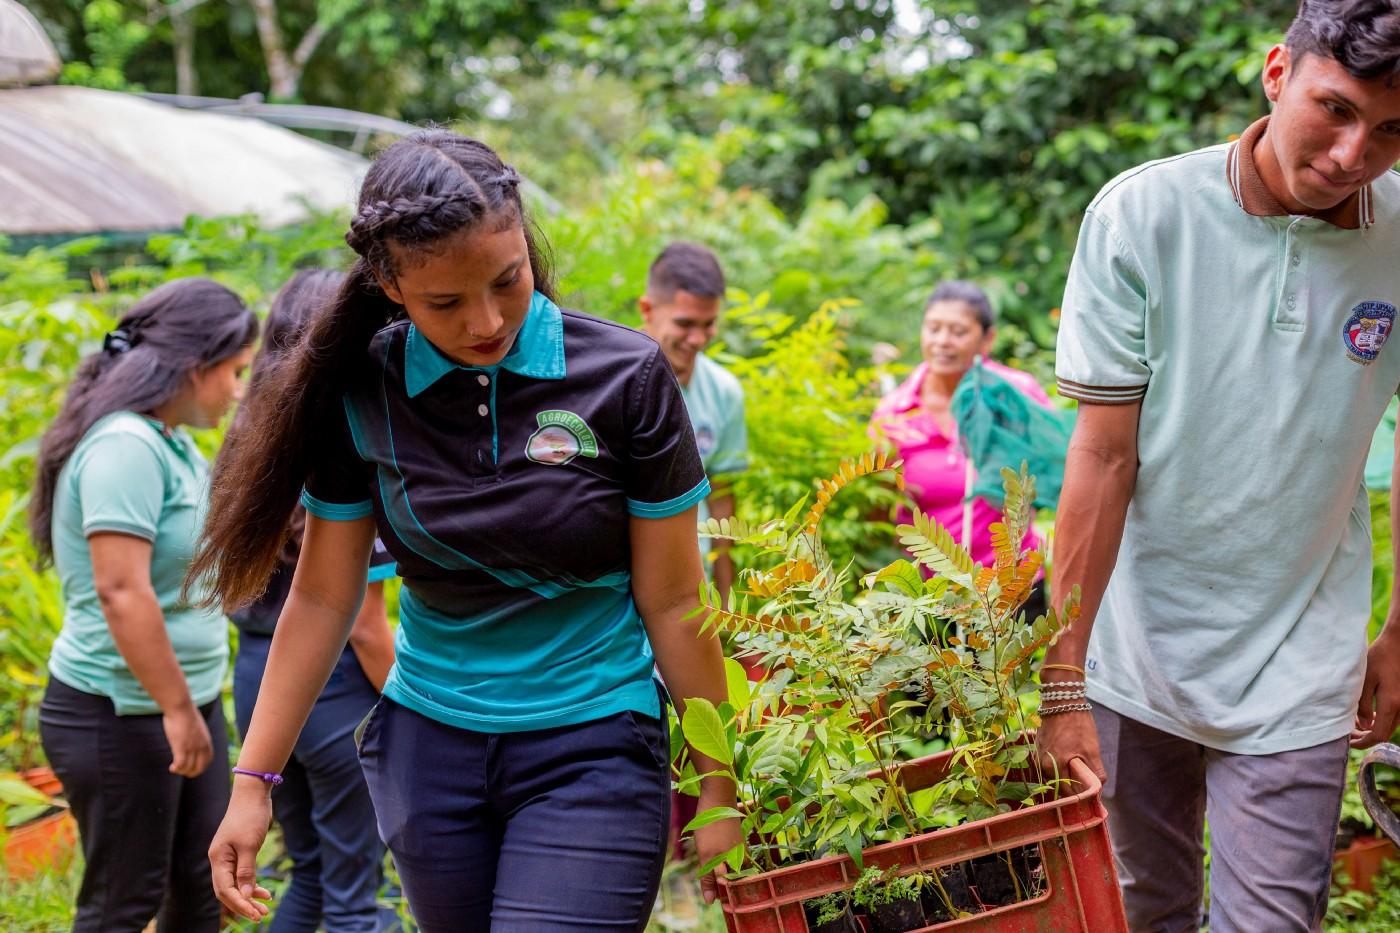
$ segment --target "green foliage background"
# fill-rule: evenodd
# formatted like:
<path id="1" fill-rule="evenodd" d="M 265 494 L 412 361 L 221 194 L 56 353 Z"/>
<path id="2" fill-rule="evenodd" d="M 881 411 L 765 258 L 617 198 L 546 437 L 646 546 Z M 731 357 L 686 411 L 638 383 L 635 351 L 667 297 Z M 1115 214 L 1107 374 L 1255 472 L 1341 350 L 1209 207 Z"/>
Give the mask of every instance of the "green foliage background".
<path id="1" fill-rule="evenodd" d="M 921 303 L 938 279 L 967 276 L 985 285 L 1001 314 L 997 355 L 1048 380 L 1059 299 L 1082 210 L 1102 183 L 1142 161 L 1226 140 L 1266 110 L 1257 79 L 1264 51 L 1283 34 L 1296 0 L 954 0 L 897 4 L 887 0 L 613 0 L 507 3 L 502 0 L 276 0 L 277 21 L 292 44 L 313 25 L 327 32 L 301 78 L 297 100 L 452 125 L 494 144 L 564 207 L 537 215 L 555 254 L 568 305 L 633 324 L 646 266 L 675 237 L 703 241 L 719 252 L 734 290 L 717 355 L 745 381 L 754 465 L 739 485 L 741 517 L 767 515 L 866 446 L 865 423 L 878 395 L 869 353 L 876 340 L 893 343 L 914 363 Z M 191 219 L 181 231 L 153 232 L 143 247 L 97 240 L 0 249 L 0 768 L 38 761 L 34 707 L 61 608 L 52 575 L 35 572 L 23 518 L 36 439 L 56 409 L 69 374 L 126 305 L 159 281 L 185 275 L 212 274 L 260 309 L 295 267 L 346 262 L 342 217 L 321 217 L 292 228 L 265 231 L 246 219 Z M 61 81 L 122 90 L 174 91 L 172 3 L 129 0 L 23 0 L 50 33 L 67 63 Z M 270 89 L 251 0 L 177 4 L 191 20 L 200 93 L 229 97 Z M 840 500 L 827 529 L 837 562 L 881 563 L 891 529 L 874 520 L 891 495 L 871 484 Z M 1379 534 L 1376 606 L 1382 614 L 1389 589 L 1390 557 Z"/>
<path id="2" fill-rule="evenodd" d="M 864 234 L 885 227 L 872 261 L 847 266 L 851 279 L 871 289 L 887 261 L 915 258 L 927 272 L 977 278 L 989 286 L 1005 318 L 1048 348 L 1078 219 L 1094 192 L 1115 174 L 1143 161 L 1223 140 L 1240 131 L 1266 107 L 1257 79 L 1264 51 L 1282 36 L 1296 0 L 954 0 L 897 4 L 887 0 L 610 0 L 555 3 L 449 0 L 410 5 L 383 0 L 277 0 L 277 21 L 290 45 L 315 24 L 328 32 L 307 65 L 299 90 L 303 101 L 460 125 L 501 146 L 550 192 L 572 206 L 595 201 L 597 179 L 639 155 L 674 164 L 701 142 L 714 142 L 720 182 L 729 193 L 755 192 L 788 222 L 844 224 L 850 211 Z M 164 6 L 131 0 L 28 0 L 68 60 L 63 80 L 109 87 L 173 91 L 173 33 Z M 269 89 L 250 0 L 193 4 L 194 58 L 202 93 L 231 97 Z M 880 288 L 877 314 L 904 314 L 931 281 L 910 292 Z M 789 257 L 758 254 L 777 273 L 789 270 Z M 745 253 L 723 249 L 729 264 L 744 263 Z"/>
<path id="3" fill-rule="evenodd" d="M 631 323 L 648 262 L 669 239 L 706 241 L 720 253 L 735 292 L 719 355 L 746 382 L 755 467 L 740 484 L 741 512 L 790 501 L 866 444 L 865 423 L 877 395 L 868 352 L 875 341 L 891 342 L 913 363 L 922 299 L 941 277 L 971 276 L 986 286 L 1003 315 L 997 354 L 1048 379 L 1057 305 L 1080 213 L 1100 184 L 1136 162 L 1228 138 L 1265 108 L 1256 80 L 1262 53 L 1287 24 L 1293 0 L 970 0 L 896 5 L 886 0 L 715 0 L 686 4 L 649 0 L 515 4 L 453 0 L 408 5 L 384 0 L 276 0 L 276 20 L 291 45 L 312 26 L 326 31 L 299 84 L 300 100 L 453 124 L 498 146 L 564 206 L 538 217 L 554 249 L 568 304 Z M 263 230 L 245 219 L 190 220 L 183 231 L 154 233 L 142 249 L 94 240 L 0 252 L 0 555 L 7 569 L 0 604 L 11 623 L 0 627 L 0 760 L 31 760 L 33 689 L 59 612 L 51 577 L 32 572 L 22 516 L 37 437 L 56 409 L 68 374 L 125 305 L 158 281 L 184 275 L 213 274 L 260 308 L 294 267 L 346 261 L 341 218 L 325 217 L 285 230 Z M 174 91 L 174 12 L 193 22 L 194 59 L 201 92 L 232 97 L 269 88 L 251 0 L 169 6 L 129 0 L 27 0 L 66 58 L 62 81 L 131 90 Z M 829 532 L 835 556 L 873 566 L 890 530 L 871 519 L 889 496 L 874 488 L 842 502 Z"/>

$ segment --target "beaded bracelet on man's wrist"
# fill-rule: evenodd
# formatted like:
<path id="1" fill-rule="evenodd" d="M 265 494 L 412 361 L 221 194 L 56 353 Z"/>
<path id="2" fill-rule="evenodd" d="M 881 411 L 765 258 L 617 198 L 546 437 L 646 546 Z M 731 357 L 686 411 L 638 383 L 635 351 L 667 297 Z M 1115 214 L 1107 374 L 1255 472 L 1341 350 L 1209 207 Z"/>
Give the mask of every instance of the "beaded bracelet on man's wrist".
<path id="1" fill-rule="evenodd" d="M 1081 703 L 1068 703 L 1047 707 L 1043 707 L 1038 711 L 1042 718 L 1053 715 L 1072 712 L 1090 712 L 1094 708 L 1087 702 Z"/>

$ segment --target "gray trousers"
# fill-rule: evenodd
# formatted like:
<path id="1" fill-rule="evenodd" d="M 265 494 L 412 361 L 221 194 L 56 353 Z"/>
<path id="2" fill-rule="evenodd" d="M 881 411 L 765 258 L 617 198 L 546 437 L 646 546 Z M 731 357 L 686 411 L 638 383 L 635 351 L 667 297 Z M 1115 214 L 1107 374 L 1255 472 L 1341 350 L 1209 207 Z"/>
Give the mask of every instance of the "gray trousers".
<path id="1" fill-rule="evenodd" d="M 1204 874 L 1203 822 L 1209 822 L 1211 841 L 1209 926 L 1212 933 L 1284 933 L 1319 930 L 1326 907 L 1348 750 L 1346 737 L 1310 748 L 1267 755 L 1229 754 L 1166 733 L 1096 705 L 1094 714 L 1108 779 L 1102 795 L 1109 814 L 1109 829 L 1130 928 L 1135 933 L 1196 933 L 1201 927 Z"/>

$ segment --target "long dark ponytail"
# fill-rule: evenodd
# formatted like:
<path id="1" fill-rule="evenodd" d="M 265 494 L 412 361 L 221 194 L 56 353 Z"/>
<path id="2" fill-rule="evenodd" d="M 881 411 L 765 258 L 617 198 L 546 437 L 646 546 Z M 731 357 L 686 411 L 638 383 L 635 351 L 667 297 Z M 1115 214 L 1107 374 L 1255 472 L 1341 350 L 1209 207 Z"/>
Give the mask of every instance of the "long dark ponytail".
<path id="1" fill-rule="evenodd" d="M 165 283 L 132 305 L 105 340 L 103 349 L 85 358 L 76 371 L 59 414 L 42 437 L 29 515 L 31 533 L 42 562 L 52 560 L 52 520 L 53 502 L 59 473 L 87 431 L 104 416 L 123 410 L 148 414 L 175 396 L 186 384 L 192 372 L 222 362 L 257 340 L 258 319 L 231 290 L 208 279 L 190 278 Z"/>
<path id="2" fill-rule="evenodd" d="M 403 313 L 380 289 L 375 274 L 392 281 L 396 271 L 389 243 L 410 254 L 465 230 L 523 227 L 536 290 L 554 298 L 549 267 L 519 194 L 520 177 L 485 144 L 447 131 L 429 129 L 391 144 L 376 160 L 366 175 L 346 240 L 359 256 L 333 300 L 316 313 L 304 337 L 282 364 L 272 368 L 245 405 L 214 465 L 210 512 L 188 579 L 202 579 L 210 597 L 231 610 L 257 597 L 278 565 L 289 524 L 310 467 L 312 452 L 325 445 L 342 414 L 340 398 L 367 369 L 366 350 L 375 333 Z"/>
<path id="3" fill-rule="evenodd" d="M 248 392 L 249 400 L 259 394 L 277 366 L 285 363 L 301 340 L 316 312 L 335 299 L 345 279 L 344 272 L 325 269 L 308 269 L 297 272 L 275 295 L 265 322 L 263 338 L 259 351 L 253 361 Z M 305 521 L 305 511 L 299 504 L 294 510 L 280 555 L 281 564 L 292 568 L 298 559 Z M 245 418 L 249 408 L 240 408 L 239 419 Z"/>

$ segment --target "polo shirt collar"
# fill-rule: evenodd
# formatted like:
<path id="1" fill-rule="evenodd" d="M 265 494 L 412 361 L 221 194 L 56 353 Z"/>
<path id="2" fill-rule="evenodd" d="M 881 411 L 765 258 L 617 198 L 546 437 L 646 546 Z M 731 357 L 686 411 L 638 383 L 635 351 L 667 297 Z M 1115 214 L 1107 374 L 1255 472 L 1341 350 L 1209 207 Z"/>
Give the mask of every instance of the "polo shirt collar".
<path id="1" fill-rule="evenodd" d="M 1236 202 L 1249 214 L 1255 216 L 1287 216 L 1291 214 L 1267 188 L 1259 174 L 1253 159 L 1253 149 L 1268 126 L 1269 117 L 1265 116 L 1254 122 L 1228 150 L 1226 164 L 1227 179 Z M 1369 228 L 1374 222 L 1372 185 L 1368 184 L 1333 208 L 1312 215 L 1335 226 L 1346 229 Z"/>
<path id="2" fill-rule="evenodd" d="M 917 408 L 920 404 L 920 392 L 928 370 L 927 362 L 921 362 L 905 380 L 886 396 L 885 410 L 889 413 L 903 413 Z"/>
<path id="3" fill-rule="evenodd" d="M 405 387 L 409 398 L 416 397 L 453 369 L 504 369 L 527 378 L 556 380 L 564 378 L 566 372 L 563 335 L 562 313 L 552 301 L 539 292 L 535 292 L 522 327 L 513 346 L 501 363 L 487 367 L 467 367 L 450 360 L 410 324 L 405 347 Z"/>

